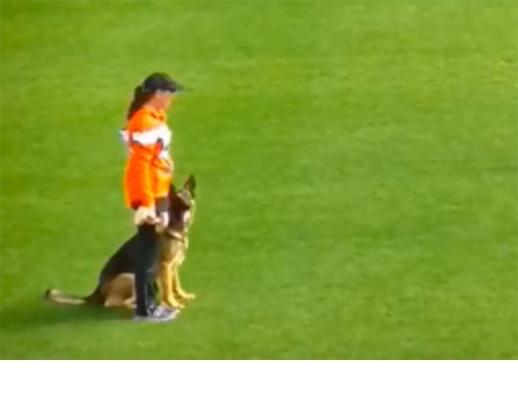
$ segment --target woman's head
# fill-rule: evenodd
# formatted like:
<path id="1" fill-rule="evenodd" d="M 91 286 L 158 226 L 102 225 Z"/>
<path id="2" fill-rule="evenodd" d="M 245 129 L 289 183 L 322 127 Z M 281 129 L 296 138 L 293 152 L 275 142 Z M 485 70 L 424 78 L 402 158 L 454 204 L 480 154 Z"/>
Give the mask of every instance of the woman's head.
<path id="1" fill-rule="evenodd" d="M 134 113 L 140 109 L 143 105 L 148 105 L 158 109 L 167 109 L 170 105 L 174 94 L 182 90 L 182 87 L 178 84 L 168 75 L 164 73 L 153 73 L 146 78 L 140 85 L 135 88 L 133 99 L 127 113 L 127 119 L 130 119 Z"/>

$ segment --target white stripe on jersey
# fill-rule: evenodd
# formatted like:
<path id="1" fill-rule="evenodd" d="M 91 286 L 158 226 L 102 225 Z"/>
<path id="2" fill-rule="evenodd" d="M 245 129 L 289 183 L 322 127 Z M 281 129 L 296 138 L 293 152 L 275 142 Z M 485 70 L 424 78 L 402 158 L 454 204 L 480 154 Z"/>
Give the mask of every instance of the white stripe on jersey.
<path id="1" fill-rule="evenodd" d="M 151 145 L 156 143 L 162 141 L 164 147 L 168 147 L 170 145 L 172 133 L 170 129 L 165 125 L 161 125 L 161 126 L 144 131 L 140 132 L 134 132 L 130 134 L 131 143 L 132 142 L 138 143 L 144 145 Z"/>

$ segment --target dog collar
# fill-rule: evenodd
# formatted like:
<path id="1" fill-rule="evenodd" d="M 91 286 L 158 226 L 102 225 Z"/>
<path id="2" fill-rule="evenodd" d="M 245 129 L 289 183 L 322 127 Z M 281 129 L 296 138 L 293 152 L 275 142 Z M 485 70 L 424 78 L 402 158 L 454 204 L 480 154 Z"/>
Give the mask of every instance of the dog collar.
<path id="1" fill-rule="evenodd" d="M 173 239 L 183 242 L 185 241 L 185 237 L 184 234 L 181 233 L 176 231 L 171 231 L 167 229 L 164 232 L 165 235 Z"/>

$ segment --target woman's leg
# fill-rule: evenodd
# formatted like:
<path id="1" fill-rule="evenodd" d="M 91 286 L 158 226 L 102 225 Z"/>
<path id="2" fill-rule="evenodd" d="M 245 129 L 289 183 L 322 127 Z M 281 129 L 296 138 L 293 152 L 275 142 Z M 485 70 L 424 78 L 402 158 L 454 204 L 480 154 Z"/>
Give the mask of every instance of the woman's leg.
<path id="1" fill-rule="evenodd" d="M 158 237 L 155 231 L 155 225 L 143 224 L 138 227 L 137 239 L 138 245 L 135 255 L 135 281 L 136 303 L 136 316 L 145 316 L 150 315 L 154 302 L 153 282 L 154 268 L 157 259 L 159 247 L 159 242 Z"/>

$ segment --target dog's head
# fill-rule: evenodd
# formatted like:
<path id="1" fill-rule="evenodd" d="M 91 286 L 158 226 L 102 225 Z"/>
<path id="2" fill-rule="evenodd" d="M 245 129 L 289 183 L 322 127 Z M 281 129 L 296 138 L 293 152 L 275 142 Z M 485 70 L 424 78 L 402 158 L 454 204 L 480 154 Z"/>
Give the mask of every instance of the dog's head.
<path id="1" fill-rule="evenodd" d="M 176 225 L 181 224 L 186 232 L 192 224 L 194 219 L 195 204 L 196 178 L 192 175 L 190 175 L 182 186 L 182 188 L 178 190 L 172 183 L 170 187 L 169 198 L 170 227 L 174 227 Z"/>

